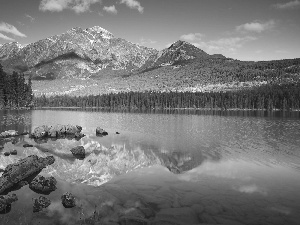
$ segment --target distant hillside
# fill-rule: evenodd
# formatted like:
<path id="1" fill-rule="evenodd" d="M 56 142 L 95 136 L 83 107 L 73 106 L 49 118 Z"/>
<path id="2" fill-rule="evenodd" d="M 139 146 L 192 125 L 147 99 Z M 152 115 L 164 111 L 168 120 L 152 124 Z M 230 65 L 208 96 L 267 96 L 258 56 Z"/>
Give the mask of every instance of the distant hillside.
<path id="1" fill-rule="evenodd" d="M 108 93 L 155 90 L 156 91 L 190 91 L 194 92 L 199 91 L 203 92 L 212 91 L 216 92 L 221 91 L 247 89 L 267 84 L 294 83 L 300 82 L 300 59 L 281 60 L 265 62 L 244 62 L 236 60 L 220 58 L 195 60 L 182 62 L 178 62 L 172 65 L 160 66 L 153 69 L 149 69 L 133 73 L 128 73 L 112 77 L 105 76 L 92 79 L 70 79 L 47 81 L 33 81 L 33 90 L 35 94 L 40 95 L 44 93 L 48 95 L 61 95 L 65 94 L 81 96 L 84 95 L 95 95 Z"/>

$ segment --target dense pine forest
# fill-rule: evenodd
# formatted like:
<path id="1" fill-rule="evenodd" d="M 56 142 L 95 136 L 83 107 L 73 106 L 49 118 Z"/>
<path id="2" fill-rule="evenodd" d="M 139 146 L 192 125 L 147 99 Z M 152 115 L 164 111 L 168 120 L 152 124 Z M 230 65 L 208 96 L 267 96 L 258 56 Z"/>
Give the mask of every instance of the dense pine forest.
<path id="1" fill-rule="evenodd" d="M 138 109 L 142 110 L 153 109 L 182 108 L 194 108 L 217 109 L 227 110 L 228 109 L 251 109 L 274 110 L 296 110 L 300 109 L 300 83 L 287 83 L 285 84 L 280 84 L 266 85 L 251 89 L 223 92 L 137 92 L 127 92 L 115 93 L 93 96 L 74 97 L 66 95 L 62 96 L 54 96 L 50 97 L 42 96 L 34 99 L 34 106 L 39 107 L 91 107 L 117 109 Z"/>
<path id="2" fill-rule="evenodd" d="M 33 95 L 31 85 L 31 79 L 30 77 L 27 83 L 26 83 L 24 75 L 14 72 L 10 75 L 6 74 L 3 70 L 1 64 L 0 65 L 0 109 L 3 108 L 12 108 L 31 107 L 32 105 L 33 99 Z"/>

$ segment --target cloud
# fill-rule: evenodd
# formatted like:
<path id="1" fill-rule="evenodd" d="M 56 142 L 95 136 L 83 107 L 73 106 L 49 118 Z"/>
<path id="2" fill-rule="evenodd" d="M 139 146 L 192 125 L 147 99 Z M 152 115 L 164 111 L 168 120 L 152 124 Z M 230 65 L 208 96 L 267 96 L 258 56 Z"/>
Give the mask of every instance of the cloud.
<path id="1" fill-rule="evenodd" d="M 180 39 L 183 40 L 187 41 L 194 45 L 194 46 L 202 49 L 209 52 L 216 51 L 227 51 L 234 52 L 239 48 L 240 48 L 246 43 L 252 41 L 257 40 L 257 38 L 252 36 L 238 37 L 234 37 L 222 38 L 214 40 L 208 41 L 202 40 L 205 36 L 204 34 L 198 33 L 190 33 L 188 34 L 184 34 L 180 36 Z M 171 46 L 170 45 L 169 43 L 166 47 L 167 47 Z"/>
<path id="2" fill-rule="evenodd" d="M 39 7 L 39 10 L 43 11 L 60 12 L 64 10 L 64 9 L 68 9 L 72 10 L 77 13 L 82 13 L 88 11 L 89 11 L 91 5 L 96 3 L 100 3 L 103 1 L 99 0 L 41 0 Z"/>
<path id="3" fill-rule="evenodd" d="M 242 47 L 242 46 L 248 42 L 257 40 L 257 38 L 252 36 L 247 36 L 243 37 L 236 37 L 222 38 L 205 42 L 206 41 L 191 42 L 191 44 L 208 52 L 218 51 L 222 51 L 234 53 L 237 49 Z"/>
<path id="4" fill-rule="evenodd" d="M 275 6 L 275 8 L 284 10 L 285 9 L 292 9 L 299 8 L 300 5 L 300 1 L 298 0 L 293 0 L 295 1 L 291 1 L 286 3 L 278 3 L 273 5 L 274 8 Z"/>
<path id="5" fill-rule="evenodd" d="M 116 10 L 115 5 L 111 5 L 113 6 L 105 6 L 104 5 L 103 10 L 109 13 L 116 14 L 117 14 L 118 11 Z"/>
<path id="6" fill-rule="evenodd" d="M 288 51 L 284 50 L 276 50 L 275 53 L 281 54 L 285 54 L 290 53 Z"/>
<path id="7" fill-rule="evenodd" d="M 15 41 L 15 39 L 13 39 L 7 36 L 2 34 L 1 32 L 0 34 L 0 39 L 2 39 L 10 41 Z"/>
<path id="8" fill-rule="evenodd" d="M 140 13 L 143 13 L 144 9 L 145 8 L 141 6 L 140 2 L 139 2 L 136 0 L 121 0 L 120 3 L 122 4 L 126 4 L 129 8 L 133 9 L 137 9 Z"/>
<path id="9" fill-rule="evenodd" d="M 272 29 L 275 25 L 275 21 L 274 20 L 270 20 L 268 21 L 263 23 L 256 21 L 249 23 L 247 23 L 240 25 L 236 27 L 236 31 L 243 32 L 241 33 L 248 32 L 253 32 L 260 33 L 265 31 L 268 30 Z"/>
<path id="10" fill-rule="evenodd" d="M 26 37 L 26 35 L 17 30 L 17 28 L 12 25 L 9 24 L 4 22 L 1 22 L 0 25 L 0 33 L 1 31 L 4 32 L 8 33 L 21 37 Z"/>
<path id="11" fill-rule="evenodd" d="M 141 38 L 140 40 L 140 44 L 142 45 L 149 44 L 154 44 L 158 42 L 150 39 Z"/>
<path id="12" fill-rule="evenodd" d="M 25 14 L 25 17 L 29 18 L 30 21 L 33 22 L 35 21 L 35 18 L 27 14 Z"/>
<path id="13" fill-rule="evenodd" d="M 201 39 L 204 35 L 200 33 L 188 33 L 190 34 L 185 34 L 180 37 L 180 39 L 182 39 L 188 41 L 197 41 L 201 40 Z"/>

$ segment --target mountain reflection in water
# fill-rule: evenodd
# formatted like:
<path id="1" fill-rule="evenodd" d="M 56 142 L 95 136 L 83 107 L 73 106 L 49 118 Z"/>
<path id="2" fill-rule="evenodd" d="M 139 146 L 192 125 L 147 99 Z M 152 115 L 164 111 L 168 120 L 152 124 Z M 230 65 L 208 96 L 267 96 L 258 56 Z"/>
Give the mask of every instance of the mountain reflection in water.
<path id="1" fill-rule="evenodd" d="M 56 162 L 42 171 L 45 176 L 53 175 L 58 181 L 58 189 L 47 196 L 51 199 L 52 204 L 41 213 L 32 213 L 32 198 L 39 197 L 26 186 L 14 192 L 18 195 L 19 200 L 13 204 L 10 213 L 0 215 L 1 224 L 153 224 L 271 224 L 300 224 L 300 197 L 298 193 L 300 189 L 300 122 L 299 118 L 283 117 L 248 117 L 209 115 L 143 114 L 73 111 L 35 111 L 28 117 L 28 110 L 23 117 L 19 111 L 17 122 L 22 118 L 31 118 L 31 130 L 41 124 L 76 124 L 84 126 L 82 132 L 87 135 L 80 140 L 70 139 L 44 140 L 37 143 L 27 135 L 16 139 L 13 144 L 10 140 L 3 142 L 4 146 L 0 156 L 0 168 L 32 154 L 41 156 L 54 155 Z M 64 192 L 71 192 L 77 199 L 77 207 L 67 210 L 62 206 L 60 198 Z M 75 159 L 69 150 L 79 145 L 85 146 L 86 158 L 82 160 Z M 94 129 L 99 125 L 109 132 L 109 136 L 97 137 Z M 1 125 L 1 131 L 15 126 L 12 122 L 13 116 L 7 116 L 10 125 Z M 16 149 L 19 155 L 5 157 L 2 152 Z M 17 128 L 21 132 L 28 129 L 28 121 L 23 130 L 21 125 Z M 24 143 L 33 144 L 32 148 L 22 148 Z"/>

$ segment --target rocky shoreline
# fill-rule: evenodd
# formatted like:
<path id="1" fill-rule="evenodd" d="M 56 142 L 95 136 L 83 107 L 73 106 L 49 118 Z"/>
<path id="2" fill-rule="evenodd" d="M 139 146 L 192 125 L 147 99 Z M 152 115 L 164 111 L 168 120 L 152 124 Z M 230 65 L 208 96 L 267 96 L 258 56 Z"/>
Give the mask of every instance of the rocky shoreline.
<path id="1" fill-rule="evenodd" d="M 71 140 L 75 138 L 76 142 L 85 136 L 81 132 L 83 127 L 76 125 L 44 125 L 35 128 L 29 136 L 30 140 L 34 141 L 38 145 L 34 145 L 27 143 L 22 145 L 22 150 L 30 152 L 33 150 L 47 152 L 44 157 L 34 155 L 30 155 L 14 163 L 7 165 L 0 178 L 0 214 L 8 214 L 18 202 L 18 196 L 12 192 L 17 191 L 27 186 L 29 191 L 35 192 L 40 195 L 32 198 L 31 208 L 33 213 L 39 213 L 46 212 L 51 205 L 56 204 L 58 200 L 62 206 L 67 209 L 82 207 L 79 199 L 70 190 L 66 190 L 58 196 L 53 199 L 48 197 L 57 191 L 57 179 L 53 176 L 40 175 L 41 171 L 50 166 L 54 171 L 61 166 L 60 161 L 56 161 L 55 157 L 63 158 L 67 156 L 59 154 L 55 151 L 43 150 L 42 146 L 49 138 L 53 141 L 65 138 Z M 163 154 L 159 156 L 151 155 L 142 155 L 140 160 L 146 160 L 135 165 L 134 160 L 138 160 L 136 155 L 132 155 L 133 158 L 126 158 L 128 153 L 123 149 L 118 150 L 114 148 L 96 150 L 99 149 L 96 144 L 94 149 L 91 153 L 90 149 L 94 146 L 86 145 L 77 145 L 69 150 L 69 157 L 73 157 L 74 163 L 74 168 L 84 166 L 86 162 L 90 165 L 90 169 L 86 173 L 91 174 L 90 181 L 97 177 L 92 174 L 96 171 L 102 170 L 106 173 L 113 175 L 120 175 L 139 168 L 147 167 L 153 165 L 162 165 L 173 173 L 177 174 L 183 172 L 185 164 L 180 161 L 180 156 Z M 115 209 L 117 214 L 108 206 L 100 203 L 101 207 L 95 211 L 94 216 L 87 219 L 95 224 L 100 221 L 104 222 L 103 224 L 118 225 L 125 225 L 134 224 L 138 225 L 151 224 L 160 224 L 150 222 L 155 216 L 155 209 L 142 202 L 137 208 L 133 205 L 126 206 L 123 210 Z M 94 134 L 98 137 L 108 136 L 108 132 L 98 126 Z M 3 139 L 20 135 L 16 132 L 8 131 Z M 110 223 L 106 223 L 105 217 L 113 219 Z M 113 178 L 113 176 L 106 177 L 104 183 Z M 10 154 L 10 157 L 16 157 L 16 154 Z M 114 134 L 119 135 L 119 131 Z M 84 160 L 81 165 L 80 160 Z M 118 190 L 121 194 L 123 190 Z M 14 153 L 19 152 L 15 149 Z M 76 174 L 77 170 L 72 172 Z"/>
<path id="2" fill-rule="evenodd" d="M 16 194 L 8 194 L 11 192 L 18 190 L 27 185 L 28 185 L 31 190 L 39 194 L 48 195 L 57 189 L 56 185 L 57 183 L 56 179 L 52 176 L 50 177 L 46 177 L 39 175 L 42 170 L 55 162 L 55 158 L 53 156 L 39 157 L 36 155 L 31 155 L 20 160 L 15 163 L 9 164 L 5 169 L 0 171 L 2 174 L 0 178 L 0 214 L 5 214 L 11 211 L 11 203 L 18 201 L 18 198 Z M 82 128 L 80 126 L 66 125 L 44 126 L 37 127 L 29 136 L 34 139 L 40 139 L 49 137 L 54 138 L 71 137 L 77 139 L 84 137 L 85 135 L 81 133 Z M 50 199 L 44 196 L 39 196 L 41 197 L 33 199 L 33 212 L 39 212 L 48 207 L 51 203 Z M 71 193 L 66 193 L 61 197 L 62 203 L 66 208 L 76 207 L 75 198 Z M 0 133 L 0 138 L 5 139 L 29 134 L 27 133 L 23 133 L 19 134 L 16 130 L 9 130 Z M 78 147 L 70 150 L 74 156 L 74 157 L 82 159 L 85 157 L 85 148 L 79 145 Z M 3 152 L 4 156 L 17 155 L 17 150 L 12 150 L 9 152 Z M 33 145 L 28 144 L 24 144 L 23 148 L 33 147 Z M 0 150 L 4 148 L 4 146 L 0 146 Z"/>

